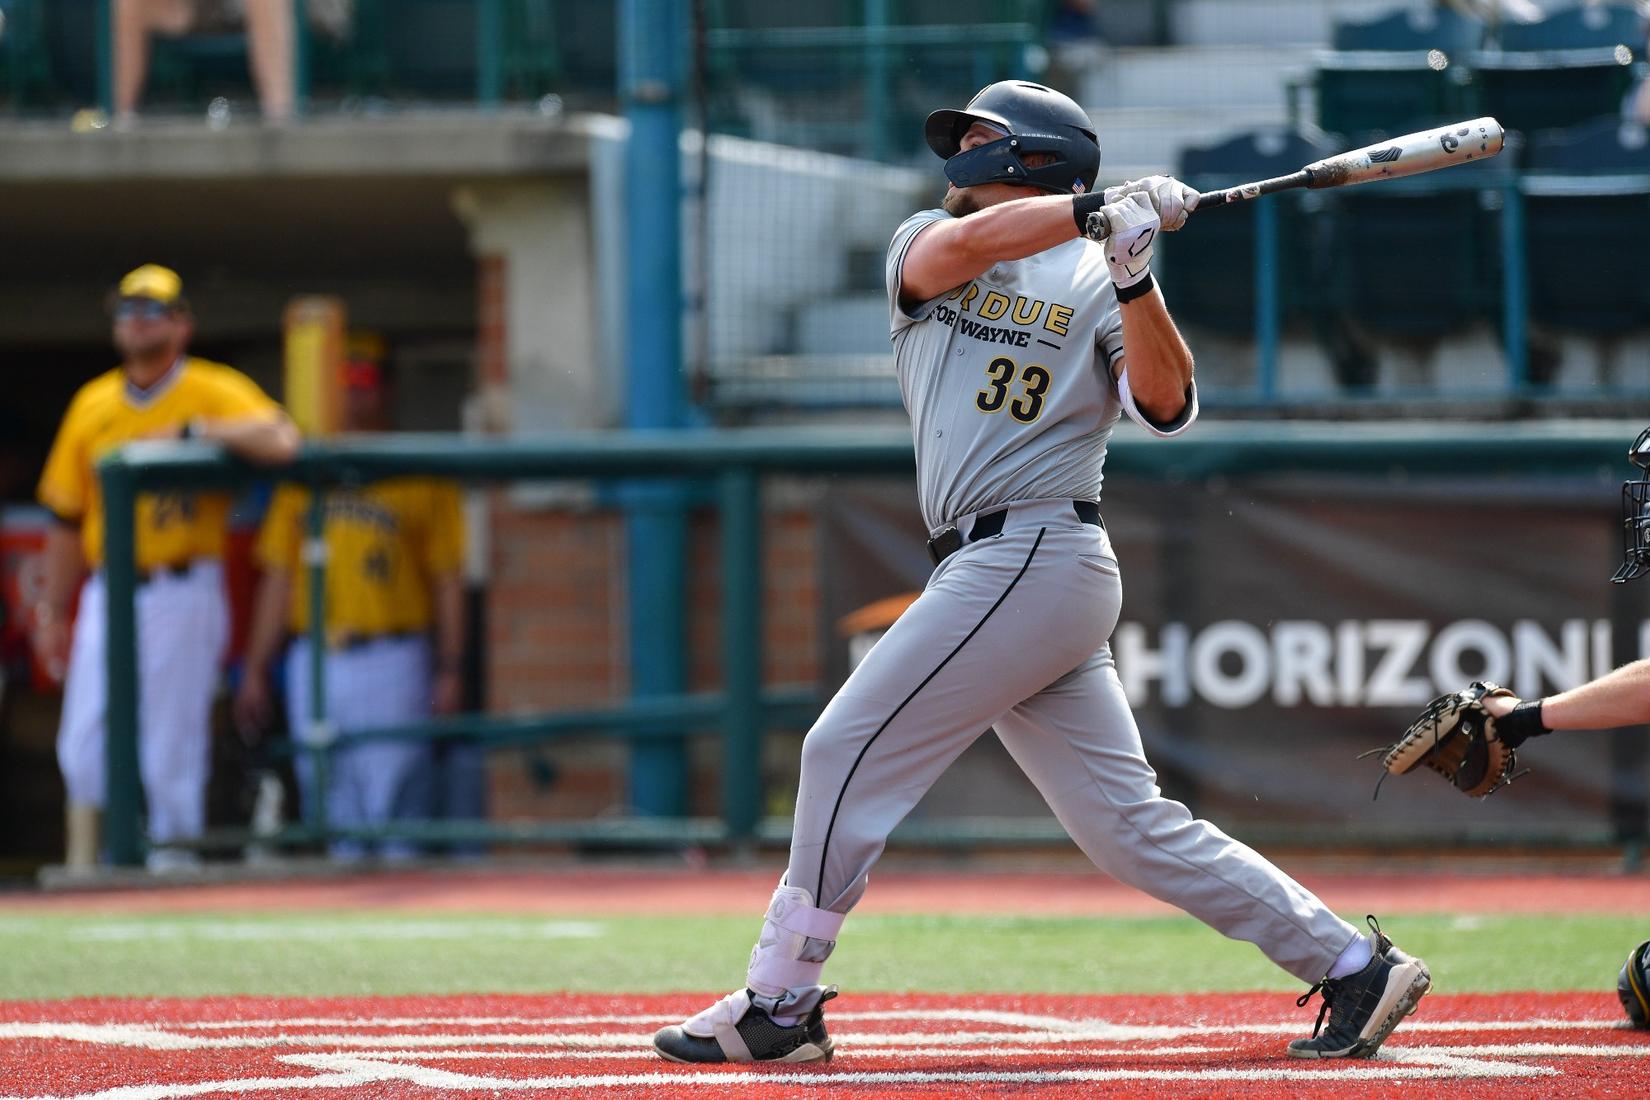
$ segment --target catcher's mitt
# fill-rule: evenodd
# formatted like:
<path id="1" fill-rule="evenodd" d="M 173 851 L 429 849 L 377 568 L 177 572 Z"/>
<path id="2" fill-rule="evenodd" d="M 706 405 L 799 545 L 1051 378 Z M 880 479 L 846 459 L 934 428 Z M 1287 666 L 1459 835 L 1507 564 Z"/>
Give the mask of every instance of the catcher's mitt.
<path id="1" fill-rule="evenodd" d="M 1482 798 L 1514 779 L 1516 752 L 1510 745 L 1495 736 L 1494 721 L 1482 705 L 1485 698 L 1498 695 L 1512 696 L 1512 692 L 1491 682 L 1475 681 L 1465 690 L 1441 696 L 1432 701 L 1398 741 L 1384 750 L 1383 765 L 1386 775 L 1403 775 L 1422 763 L 1443 776 L 1463 794 Z"/>

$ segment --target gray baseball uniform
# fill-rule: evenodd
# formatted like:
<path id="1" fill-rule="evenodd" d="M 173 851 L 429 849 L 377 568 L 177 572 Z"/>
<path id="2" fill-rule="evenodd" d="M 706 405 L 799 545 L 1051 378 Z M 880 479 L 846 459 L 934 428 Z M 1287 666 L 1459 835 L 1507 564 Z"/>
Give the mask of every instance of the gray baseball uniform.
<path id="1" fill-rule="evenodd" d="M 1160 794 L 1107 645 L 1122 605 L 1119 565 L 1095 510 L 1083 520 L 1074 501 L 1098 502 L 1105 449 L 1112 426 L 1125 412 L 1158 436 L 1183 431 L 1196 416 L 1195 390 L 1176 423 L 1158 426 L 1139 413 L 1110 368 L 1123 349 L 1121 314 L 1101 248 L 1080 238 L 1020 261 L 1002 262 L 944 297 L 906 309 L 899 301 L 902 263 L 911 242 L 925 226 L 950 216 L 932 209 L 908 218 L 892 239 L 886 270 L 897 371 L 914 432 L 922 513 L 932 532 L 955 524 L 962 546 L 939 565 L 921 596 L 878 642 L 825 710 L 805 740 L 789 867 L 752 958 L 749 983 L 763 1007 L 787 1017 L 809 1010 L 819 999 L 818 975 L 844 914 L 857 902 L 888 835 L 953 760 L 990 726 L 1043 795 L 1066 830 L 1102 871 L 1191 913 L 1230 937 L 1251 941 L 1282 968 L 1308 982 L 1319 980 L 1359 933 L 1261 856 Z"/>

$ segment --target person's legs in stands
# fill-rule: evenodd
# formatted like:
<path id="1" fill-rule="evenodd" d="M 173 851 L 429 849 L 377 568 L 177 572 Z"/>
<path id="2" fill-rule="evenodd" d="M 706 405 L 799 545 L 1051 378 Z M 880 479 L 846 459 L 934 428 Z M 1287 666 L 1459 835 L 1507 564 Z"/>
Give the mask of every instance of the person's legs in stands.
<path id="1" fill-rule="evenodd" d="M 113 80 L 115 116 L 118 121 L 129 122 L 135 115 L 146 80 L 150 54 L 150 39 L 153 34 L 182 35 L 189 30 L 195 18 L 195 0 L 114 0 L 114 69 Z"/>
<path id="2" fill-rule="evenodd" d="M 294 50 L 293 5 L 290 0 L 244 0 L 250 64 L 264 119 L 274 122 L 286 121 L 292 116 L 294 100 L 293 65 Z"/>

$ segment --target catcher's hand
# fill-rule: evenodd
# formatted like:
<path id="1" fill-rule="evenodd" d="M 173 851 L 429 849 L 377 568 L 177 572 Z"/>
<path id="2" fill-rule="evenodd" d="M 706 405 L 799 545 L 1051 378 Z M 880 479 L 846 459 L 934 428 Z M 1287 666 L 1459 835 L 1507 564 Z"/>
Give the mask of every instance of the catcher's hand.
<path id="1" fill-rule="evenodd" d="M 1475 681 L 1467 689 L 1438 697 L 1432 701 L 1398 741 L 1386 749 L 1382 762 L 1386 775 L 1403 775 L 1422 763 L 1444 777 L 1461 792 L 1472 797 L 1484 797 L 1512 780 L 1517 758 L 1513 747 L 1496 736 L 1495 722 L 1482 703 L 1489 696 L 1513 696 L 1512 692 L 1491 682 Z"/>

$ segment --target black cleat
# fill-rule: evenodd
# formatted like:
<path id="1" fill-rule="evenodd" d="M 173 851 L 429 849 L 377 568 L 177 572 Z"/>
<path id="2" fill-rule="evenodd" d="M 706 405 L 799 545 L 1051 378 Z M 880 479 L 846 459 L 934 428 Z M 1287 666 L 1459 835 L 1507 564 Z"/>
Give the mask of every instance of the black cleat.
<path id="1" fill-rule="evenodd" d="M 1399 951 L 1383 933 L 1373 915 L 1367 918 L 1375 935 L 1372 960 L 1362 970 L 1338 979 L 1324 978 L 1296 1002 L 1303 1008 L 1316 993 L 1322 992 L 1323 1001 L 1312 1038 L 1294 1039 L 1287 1048 L 1290 1056 L 1302 1058 L 1367 1058 L 1373 1056 L 1398 1023 L 1415 1010 L 1420 999 L 1430 988 L 1430 974 L 1424 962 Z M 1326 1012 L 1330 1018 L 1326 1029 L 1323 1025 Z"/>
<path id="2" fill-rule="evenodd" d="M 665 1059 L 681 1063 L 809 1062 L 830 1059 L 834 1047 L 823 1022 L 823 1004 L 837 995 L 836 985 L 825 988 L 818 1003 L 804 1019 L 789 1027 L 776 1023 L 765 1011 L 753 1004 L 750 990 L 738 990 L 682 1024 L 663 1027 L 654 1037 L 655 1050 Z"/>

